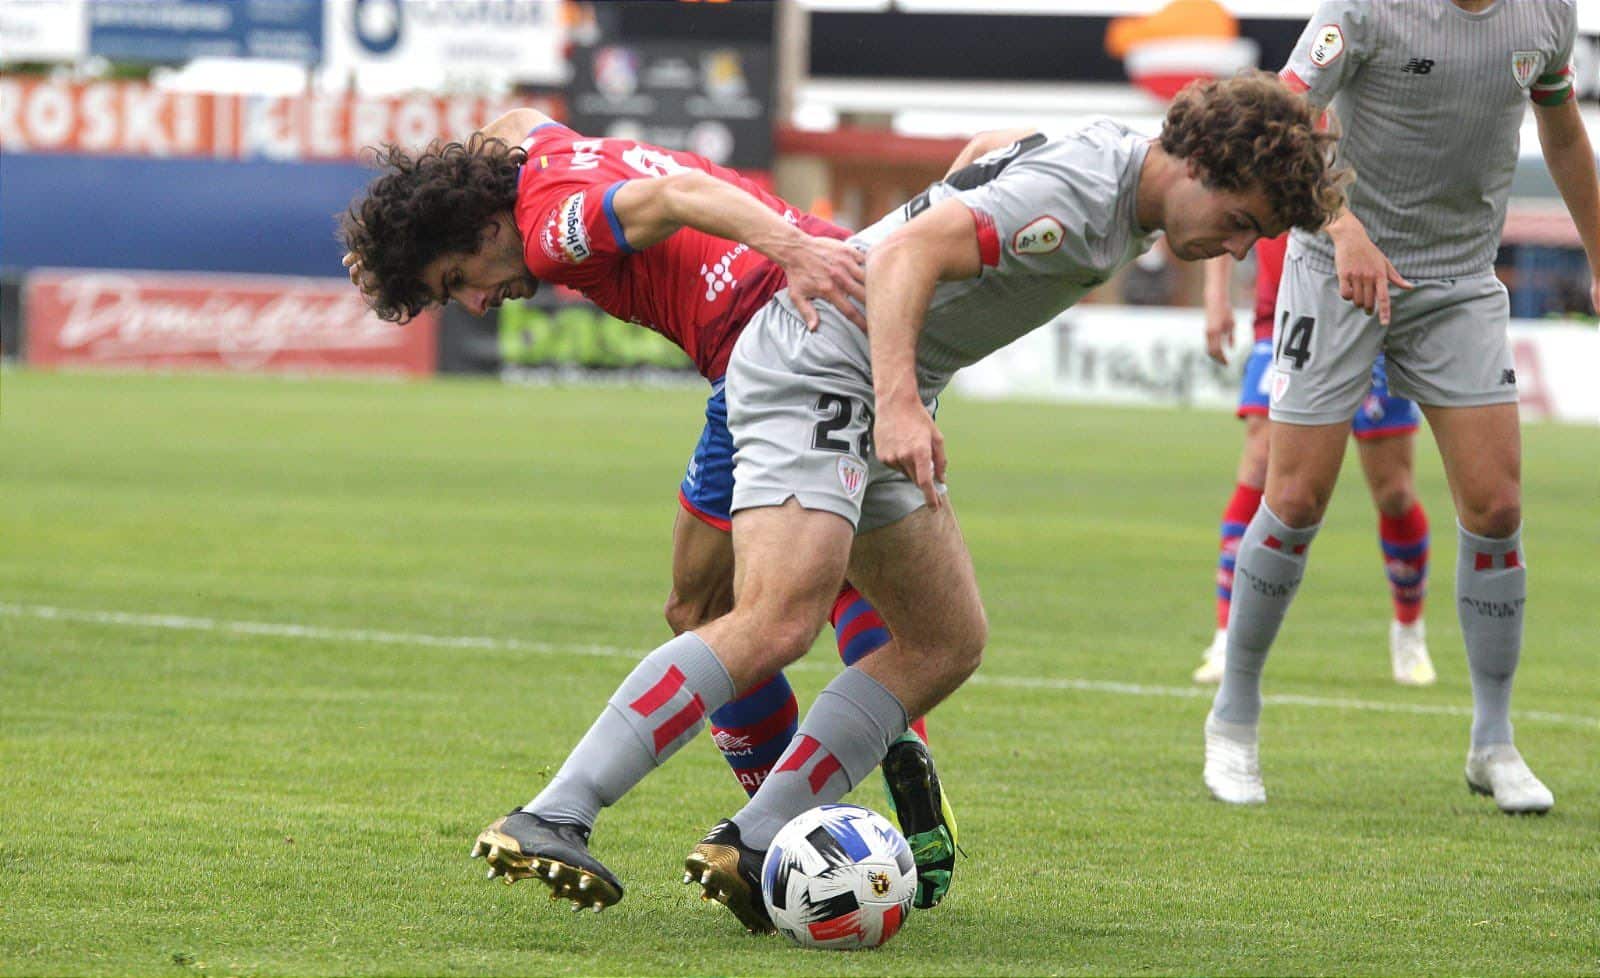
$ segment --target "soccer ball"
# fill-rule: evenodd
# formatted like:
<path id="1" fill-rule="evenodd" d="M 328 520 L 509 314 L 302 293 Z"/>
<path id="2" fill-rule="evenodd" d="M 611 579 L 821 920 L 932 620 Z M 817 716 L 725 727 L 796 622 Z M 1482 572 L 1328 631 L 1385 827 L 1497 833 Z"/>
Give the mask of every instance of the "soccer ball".
<path id="1" fill-rule="evenodd" d="M 834 804 L 812 809 L 794 818 L 776 835 L 768 851 L 762 870 L 762 896 L 774 926 L 802 947 L 848 950 L 880 946 L 897 933 L 911 909 L 917 882 L 915 864 L 907 841 L 893 825 L 876 813 L 854 805 Z"/>

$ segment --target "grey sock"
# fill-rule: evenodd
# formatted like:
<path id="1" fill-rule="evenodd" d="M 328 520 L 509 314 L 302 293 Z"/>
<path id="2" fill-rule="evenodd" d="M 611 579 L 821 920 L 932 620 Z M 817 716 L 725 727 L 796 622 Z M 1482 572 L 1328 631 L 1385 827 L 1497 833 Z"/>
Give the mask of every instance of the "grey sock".
<path id="1" fill-rule="evenodd" d="M 890 744 L 908 728 L 908 718 L 902 703 L 882 685 L 856 667 L 846 669 L 821 692 L 803 720 L 793 742 L 748 804 L 734 818 L 745 844 L 758 849 L 767 849 L 775 835 L 791 818 L 811 808 L 838 801 L 880 763 Z"/>
<path id="2" fill-rule="evenodd" d="M 1307 561 L 1307 551 L 1321 524 L 1301 529 L 1289 528 L 1263 503 L 1258 509 L 1241 540 L 1236 562 L 1228 631 L 1225 671 L 1211 711 L 1224 722 L 1256 726 L 1261 712 L 1261 676 L 1268 653 L 1302 579 Z"/>
<path id="3" fill-rule="evenodd" d="M 1494 539 L 1476 536 L 1458 524 L 1457 609 L 1469 665 L 1474 703 L 1471 743 L 1473 748 L 1513 743 L 1509 714 L 1513 680 L 1520 656 L 1526 594 L 1526 571 L 1521 552 L 1521 527 L 1508 538 Z"/>
<path id="4" fill-rule="evenodd" d="M 727 671 L 709 647 L 692 632 L 679 635 L 650 653 L 622 683 L 551 782 L 525 809 L 549 819 L 592 827 L 600 809 L 616 801 L 699 732 L 709 714 L 733 698 L 734 688 Z"/>

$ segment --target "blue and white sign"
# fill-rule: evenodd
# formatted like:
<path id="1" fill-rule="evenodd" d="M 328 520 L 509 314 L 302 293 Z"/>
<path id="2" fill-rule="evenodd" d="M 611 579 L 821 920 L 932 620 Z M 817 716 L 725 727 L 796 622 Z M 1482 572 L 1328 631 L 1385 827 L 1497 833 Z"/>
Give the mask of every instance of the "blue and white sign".
<path id="1" fill-rule="evenodd" d="M 89 53 L 118 61 L 183 62 L 202 57 L 273 59 L 315 64 L 323 58 L 324 0 L 89 0 Z"/>

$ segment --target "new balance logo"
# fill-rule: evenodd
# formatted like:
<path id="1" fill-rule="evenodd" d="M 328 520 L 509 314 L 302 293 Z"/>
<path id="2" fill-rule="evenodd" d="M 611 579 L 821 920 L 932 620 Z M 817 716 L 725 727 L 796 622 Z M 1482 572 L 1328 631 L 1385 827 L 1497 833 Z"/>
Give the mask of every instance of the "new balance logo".
<path id="1" fill-rule="evenodd" d="M 1501 373 L 1500 380 L 1500 385 L 1516 385 L 1516 374 L 1514 369 L 1503 369 Z"/>
<path id="2" fill-rule="evenodd" d="M 1425 75 L 1430 73 L 1435 61 L 1431 59 L 1411 58 L 1402 68 L 1402 73 L 1409 73 L 1421 75 Z"/>

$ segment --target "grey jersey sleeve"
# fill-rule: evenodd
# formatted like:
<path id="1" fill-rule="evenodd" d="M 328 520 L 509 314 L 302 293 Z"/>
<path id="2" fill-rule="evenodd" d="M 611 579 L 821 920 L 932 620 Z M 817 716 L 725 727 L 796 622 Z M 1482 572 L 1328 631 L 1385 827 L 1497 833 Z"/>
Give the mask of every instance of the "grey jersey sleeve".
<path id="1" fill-rule="evenodd" d="M 1069 136 L 1055 140 L 1033 137 L 1037 144 L 1025 149 L 984 183 L 959 190 L 954 196 L 973 213 L 982 264 L 1003 274 L 1061 275 L 1079 271 L 1098 271 L 1115 261 L 1103 246 L 1110 234 L 1118 196 L 1118 166 L 1094 164 L 1097 158 L 1109 152 L 1101 140 Z"/>
<path id="2" fill-rule="evenodd" d="M 1304 92 L 1311 103 L 1319 108 L 1326 108 L 1350 78 L 1374 53 L 1376 42 L 1371 5 L 1363 0 L 1323 0 L 1297 42 L 1281 74 L 1286 83 L 1295 90 Z"/>

